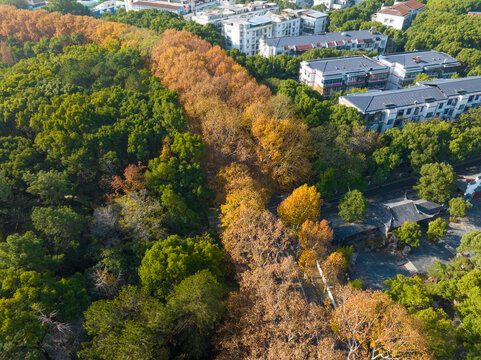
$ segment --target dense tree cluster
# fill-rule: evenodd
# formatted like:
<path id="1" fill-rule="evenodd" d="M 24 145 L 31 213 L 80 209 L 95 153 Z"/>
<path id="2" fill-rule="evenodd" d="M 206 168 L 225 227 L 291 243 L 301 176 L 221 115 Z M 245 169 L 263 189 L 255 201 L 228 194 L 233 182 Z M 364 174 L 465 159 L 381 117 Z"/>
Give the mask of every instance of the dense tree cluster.
<path id="1" fill-rule="evenodd" d="M 387 292 L 392 299 L 404 305 L 408 312 L 421 321 L 423 330 L 429 334 L 430 346 L 438 359 L 467 358 L 478 358 L 481 350 L 479 346 L 481 333 L 479 314 L 481 310 L 479 302 L 480 286 L 479 255 L 481 251 L 481 237 L 478 230 L 464 235 L 457 250 L 463 254 L 470 254 L 470 258 L 464 255 L 456 257 L 446 264 L 437 262 L 429 270 L 429 279 L 423 280 L 418 277 L 406 277 L 399 275 L 394 279 L 387 281 L 388 288 Z M 447 315 L 455 313 L 454 321 Z"/>
<path id="2" fill-rule="evenodd" d="M 224 46 L 225 41 L 219 29 L 211 24 L 205 25 L 201 25 L 191 20 L 184 20 L 183 16 L 172 12 L 154 9 L 147 9 L 139 11 L 132 11 L 126 12 L 125 9 L 121 9 L 115 14 L 110 14 L 106 15 L 101 19 L 108 21 L 123 23 L 150 29 L 162 33 L 168 29 L 182 30 L 190 32 L 215 45 Z"/>
<path id="3" fill-rule="evenodd" d="M 10 359 L 66 357 L 81 353 L 84 358 L 119 359 L 129 353 L 144 359 L 174 356 L 205 357 L 209 350 L 209 338 L 224 312 L 220 299 L 225 296 L 223 252 L 216 239 L 203 233 L 207 228 L 207 206 L 212 196 L 201 162 L 206 149 L 200 137 L 186 132 L 187 125 L 176 94 L 166 89 L 152 76 L 138 50 L 111 42 L 104 47 L 96 44 L 83 45 L 84 34 L 75 33 L 33 42 L 7 37 L 1 58 L 11 64 L 0 69 L 1 88 L 0 143 L 0 259 L 1 353 Z M 83 310 L 87 321 L 80 326 Z"/>
<path id="4" fill-rule="evenodd" d="M 2 351 L 12 358 L 64 356 L 78 356 L 88 359 L 217 358 L 224 359 L 278 358 L 297 359 L 381 358 L 430 359 L 438 348 L 448 352 L 435 325 L 446 321 L 441 315 L 433 321 L 421 321 L 383 294 L 350 289 L 342 278 L 347 261 L 341 252 L 331 249 L 332 231 L 326 221 L 319 220 L 322 198 L 327 192 L 362 184 L 364 175 L 373 170 L 368 156 L 385 144 L 379 135 L 364 129 L 358 116 L 341 107 L 326 106 L 335 122 L 320 120 L 323 110 L 306 122 L 309 109 L 324 103 L 321 97 L 311 104 L 298 88 L 288 81 L 274 97 L 268 87 L 259 84 L 223 50 L 185 31 L 166 30 L 162 34 L 121 24 L 55 13 L 18 11 L 10 7 L 0 7 L 0 37 L 3 61 L 11 63 L 0 70 L 2 104 L 0 150 L 0 212 L 3 238 L 0 254 Z M 71 38 L 66 47 L 47 50 L 21 55 L 26 42 L 65 35 Z M 213 199 L 206 182 L 213 188 L 220 206 L 221 242 L 208 231 L 208 202 Z M 266 208 L 272 190 L 290 191 L 297 188 L 278 209 L 280 220 Z M 466 336 L 477 325 L 468 301 L 462 310 Z M 225 272 L 239 283 L 226 299 Z M 468 251 L 477 244 L 477 238 L 466 242 Z M 473 122 L 468 119 L 462 126 L 470 130 Z M 73 39 L 75 33 L 83 34 L 78 44 Z M 213 333 L 215 353 L 211 352 L 210 339 Z M 86 321 L 79 322 L 82 310 Z"/>
<path id="5" fill-rule="evenodd" d="M 288 78 L 297 79 L 301 62 L 307 60 L 345 56 L 358 55 L 364 55 L 372 57 L 378 54 L 375 52 L 367 52 L 351 50 L 343 51 L 331 49 L 315 49 L 307 51 L 297 57 L 293 57 L 286 54 L 282 54 L 275 56 L 271 56 L 267 58 L 260 55 L 248 56 L 236 49 L 232 48 L 226 52 L 230 56 L 238 63 L 246 68 L 249 72 L 257 81 L 269 83 L 269 80 L 278 79 L 284 79 Z"/>

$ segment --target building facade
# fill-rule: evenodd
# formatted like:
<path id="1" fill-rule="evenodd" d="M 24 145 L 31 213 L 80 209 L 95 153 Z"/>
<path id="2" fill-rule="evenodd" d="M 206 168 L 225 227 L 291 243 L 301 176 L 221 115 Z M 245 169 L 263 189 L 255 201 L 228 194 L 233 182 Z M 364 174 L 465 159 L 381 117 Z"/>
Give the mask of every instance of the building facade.
<path id="1" fill-rule="evenodd" d="M 315 49 L 357 50 L 360 51 L 377 51 L 384 54 L 389 36 L 374 31 L 364 30 L 355 31 L 335 32 L 316 35 L 306 35 L 290 37 L 264 38 L 260 40 L 259 49 L 259 54 L 265 57 L 274 56 L 281 54 L 287 54 L 293 56 L 299 55 L 308 50 Z"/>
<path id="2" fill-rule="evenodd" d="M 324 33 L 326 29 L 327 25 L 328 14 L 321 12 L 313 10 L 307 9 L 291 10 L 293 9 L 286 9 L 282 11 L 285 13 L 293 14 L 301 19 L 301 23 L 300 34 L 295 35 L 318 35 Z"/>
<path id="3" fill-rule="evenodd" d="M 262 16 L 229 20 L 222 22 L 222 32 L 226 40 L 226 44 L 228 48 L 236 48 L 248 55 L 255 55 L 258 53 L 260 40 L 271 38 L 287 38 L 297 36 L 305 31 L 320 32 L 325 28 L 325 17 L 317 15 L 322 13 L 310 10 L 290 10 L 279 13 L 275 13 L 269 12 Z"/>
<path id="4" fill-rule="evenodd" d="M 420 51 L 392 54 L 380 55 L 378 60 L 390 68 L 390 74 L 387 89 L 395 89 L 405 87 L 414 83 L 416 76 L 422 73 L 426 74 L 431 77 L 440 78 L 449 78 L 461 70 L 461 63 L 450 55 L 432 50 Z"/>
<path id="5" fill-rule="evenodd" d="M 243 19 L 237 19 L 223 23 L 223 34 L 226 39 L 226 44 L 227 48 L 236 48 L 248 55 L 257 55 L 259 40 L 266 37 L 271 37 L 273 32 L 273 22 L 271 18 L 266 16 L 261 16 L 245 20 Z"/>
<path id="6" fill-rule="evenodd" d="M 280 10 L 278 4 L 265 1 L 255 1 L 248 4 L 235 4 L 235 0 L 228 1 L 223 1 L 216 10 L 212 9 L 198 12 L 192 17 L 192 20 L 202 25 L 212 24 L 220 27 L 223 21 L 237 19 L 246 19 L 267 14 L 269 12 L 276 12 Z"/>
<path id="7" fill-rule="evenodd" d="M 425 10 L 425 4 L 423 4 L 414 0 L 410 0 L 406 1 L 395 1 L 393 6 L 382 6 L 380 10 L 376 13 L 372 15 L 372 21 L 376 21 L 381 23 L 388 28 L 392 28 L 400 30 L 404 30 L 410 26 L 413 20 L 414 20 L 418 13 Z"/>
<path id="8" fill-rule="evenodd" d="M 190 2 L 185 2 L 187 1 L 182 0 L 178 2 L 156 1 L 152 1 L 146 0 L 144 1 L 126 0 L 125 5 L 126 11 L 138 11 L 146 9 L 152 9 L 163 10 L 173 12 L 179 14 L 186 14 L 191 5 Z"/>
<path id="9" fill-rule="evenodd" d="M 362 0 L 313 0 L 314 7 L 315 6 L 319 5 L 323 5 L 325 6 L 327 11 L 343 9 L 351 6 L 355 6 L 359 4 Z"/>
<path id="10" fill-rule="evenodd" d="M 441 79 L 429 81 L 422 81 L 411 87 L 402 89 L 381 91 L 377 90 L 361 93 L 349 94 L 339 98 L 339 103 L 356 108 L 365 119 L 369 128 L 381 132 L 397 126 L 402 126 L 405 121 L 419 122 L 436 117 L 443 119 L 454 119 L 471 108 L 479 107 L 481 100 L 481 76 L 455 79 Z"/>
<path id="11" fill-rule="evenodd" d="M 363 56 L 359 56 L 332 58 L 315 60 L 303 61 L 300 68 L 300 81 L 312 87 L 323 95 L 327 96 L 334 91 L 348 91 L 354 88 L 385 89 L 389 74 L 389 67 L 371 58 Z"/>
<path id="12" fill-rule="evenodd" d="M 116 11 L 120 9 L 125 8 L 125 2 L 121 1 L 111 0 L 107 0 L 92 8 L 91 11 L 94 16 L 101 16 L 105 14 L 112 13 L 116 13 Z"/>

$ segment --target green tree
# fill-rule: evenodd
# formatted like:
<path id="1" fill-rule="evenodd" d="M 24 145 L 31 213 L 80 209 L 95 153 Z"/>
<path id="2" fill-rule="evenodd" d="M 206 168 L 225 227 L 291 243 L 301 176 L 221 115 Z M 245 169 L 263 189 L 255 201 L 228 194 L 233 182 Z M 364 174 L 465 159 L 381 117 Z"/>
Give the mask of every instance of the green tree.
<path id="1" fill-rule="evenodd" d="M 339 215 L 343 220 L 347 222 L 351 222 L 358 221 L 363 219 L 367 212 L 367 208 L 368 204 L 362 193 L 358 190 L 352 190 L 344 195 L 338 207 L 339 209 Z"/>
<path id="2" fill-rule="evenodd" d="M 173 144 L 171 146 L 171 150 L 174 155 L 181 161 L 193 162 L 199 162 L 205 153 L 205 146 L 202 141 L 200 135 L 193 135 L 189 133 L 175 133 Z"/>
<path id="3" fill-rule="evenodd" d="M 85 220 L 83 216 L 77 213 L 68 206 L 63 206 L 61 207 L 48 207 L 44 208 L 38 207 L 34 208 L 31 215 L 32 222 L 36 230 L 48 237 L 55 251 L 62 252 L 67 248 L 77 246 L 79 242 L 79 236 L 84 229 L 85 224 Z"/>
<path id="4" fill-rule="evenodd" d="M 451 216 L 458 217 L 465 217 L 466 215 L 466 210 L 470 209 L 472 207 L 470 203 L 462 198 L 461 197 L 457 197 L 452 199 L 449 201 L 449 211 Z"/>
<path id="5" fill-rule="evenodd" d="M 42 314 L 54 316 L 55 320 L 65 324 L 79 317 L 81 312 L 88 306 L 89 300 L 86 291 L 82 286 L 81 278 L 77 276 L 70 278 L 55 279 L 48 274 L 29 271 L 8 269 L 10 270 L 0 270 L 0 347 L 2 354 L 5 358 L 17 360 L 42 357 L 49 358 L 43 343 L 46 334 L 50 327 L 42 323 L 38 316 Z M 61 340 L 59 334 L 57 340 Z"/>
<path id="6" fill-rule="evenodd" d="M 1 0 L 0 3 L 2 5 L 12 5 L 18 8 L 19 9 L 26 9 L 28 8 L 28 4 L 26 0 Z"/>
<path id="7" fill-rule="evenodd" d="M 416 222 L 410 223 L 407 220 L 402 226 L 392 231 L 399 239 L 402 244 L 408 245 L 412 247 L 416 247 L 420 245 L 421 232 L 420 227 Z"/>
<path id="8" fill-rule="evenodd" d="M 481 231 L 472 231 L 464 234 L 461 240 L 460 246 L 457 248 L 458 252 L 463 252 L 465 251 L 470 253 L 473 255 L 472 260 L 479 265 L 481 265 Z"/>
<path id="9" fill-rule="evenodd" d="M 193 238 L 183 239 L 176 235 L 172 235 L 165 239 L 157 242 L 146 252 L 138 271 L 142 284 L 149 292 L 162 299 L 166 297 L 172 290 L 174 286 L 186 278 L 203 269 L 207 269 L 219 279 L 223 277 L 223 267 L 222 262 L 223 256 L 223 252 L 213 241 L 208 235 L 200 236 Z"/>
<path id="10" fill-rule="evenodd" d="M 100 300 L 92 303 L 85 313 L 85 321 L 83 325 L 87 333 L 91 336 L 91 340 L 84 344 L 85 348 L 80 354 L 82 358 L 110 360 L 119 360 L 133 358 L 141 360 L 158 359 L 170 359 L 169 343 L 172 324 L 163 304 L 158 300 L 149 296 L 133 286 L 127 286 L 122 289 L 117 297 L 111 300 Z"/>
<path id="11" fill-rule="evenodd" d="M 428 239 L 432 241 L 437 241 L 439 240 L 446 235 L 447 231 L 447 225 L 445 220 L 441 218 L 437 218 L 436 220 L 429 222 L 429 226 L 427 232 Z"/>
<path id="12" fill-rule="evenodd" d="M 82 15 L 90 15 L 90 12 L 88 8 L 79 3 L 74 0 L 51 0 L 47 8 L 49 12 L 59 12 L 63 14 Z"/>
<path id="13" fill-rule="evenodd" d="M 411 314 L 423 309 L 430 308 L 432 301 L 432 299 L 428 292 L 423 285 L 423 281 L 418 276 L 412 277 L 406 277 L 399 273 L 395 278 L 385 281 L 385 283 L 388 287 L 387 294 L 394 300 L 402 304 Z"/>
<path id="14" fill-rule="evenodd" d="M 52 205 L 57 203 L 65 197 L 63 196 L 70 194 L 71 186 L 66 173 L 59 172 L 54 170 L 46 171 L 41 170 L 36 175 L 28 172 L 23 175 L 23 179 L 28 185 L 27 192 L 40 197 L 45 202 Z"/>
<path id="15" fill-rule="evenodd" d="M 224 312 L 224 306 L 220 299 L 225 295 L 225 289 L 221 283 L 207 270 L 203 270 L 193 275 L 186 278 L 175 287 L 169 296 L 166 307 L 171 317 L 174 324 L 173 330 L 177 343 L 177 351 L 183 355 L 193 359 L 200 359 L 205 358 L 208 353 L 210 336 L 221 319 Z"/>
<path id="16" fill-rule="evenodd" d="M 458 345 L 456 339 L 456 333 L 453 322 L 448 316 L 443 309 L 437 309 L 430 307 L 414 313 L 414 317 L 422 321 L 422 329 L 429 337 L 430 348 L 434 351 L 437 359 L 453 359 L 455 355 Z"/>
<path id="17" fill-rule="evenodd" d="M 44 271 L 48 269 L 58 261 L 62 257 L 53 257 L 47 254 L 47 250 L 42 240 L 34 235 L 30 230 L 23 235 L 15 234 L 8 236 L 5 242 L 0 243 L 0 269 L 18 269 Z"/>
<path id="18" fill-rule="evenodd" d="M 413 188 L 418 192 L 418 196 L 426 200 L 442 203 L 447 201 L 456 190 L 456 175 L 451 165 L 443 163 L 430 163 L 422 166 L 420 173 L 421 176 L 417 185 Z"/>

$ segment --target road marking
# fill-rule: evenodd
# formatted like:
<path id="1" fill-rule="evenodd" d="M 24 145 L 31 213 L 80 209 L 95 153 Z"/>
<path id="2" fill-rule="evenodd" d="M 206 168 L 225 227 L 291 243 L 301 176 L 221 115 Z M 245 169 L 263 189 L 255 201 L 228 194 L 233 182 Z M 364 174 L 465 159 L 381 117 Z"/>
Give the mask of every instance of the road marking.
<path id="1" fill-rule="evenodd" d="M 410 260 L 409 259 L 405 265 L 404 263 L 404 267 L 410 272 L 413 273 L 417 273 L 418 271 L 418 270 Z"/>

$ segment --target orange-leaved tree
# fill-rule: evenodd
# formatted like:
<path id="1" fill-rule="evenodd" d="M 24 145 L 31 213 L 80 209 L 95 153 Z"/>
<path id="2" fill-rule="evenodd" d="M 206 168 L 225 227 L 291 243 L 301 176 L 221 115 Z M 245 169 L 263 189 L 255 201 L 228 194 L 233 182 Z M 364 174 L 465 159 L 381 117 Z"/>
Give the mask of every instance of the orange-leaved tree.
<path id="1" fill-rule="evenodd" d="M 373 359 L 410 359 L 415 360 L 434 359 L 433 355 L 429 350 L 427 337 L 421 332 L 421 325 L 419 321 L 409 316 L 404 307 L 390 299 L 388 295 L 378 291 L 360 291 L 345 285 L 338 293 L 337 297 L 339 306 L 333 313 L 331 324 L 333 330 L 337 336 L 338 340 L 343 342 L 348 348 L 347 359 L 354 359 L 368 358 Z"/>

